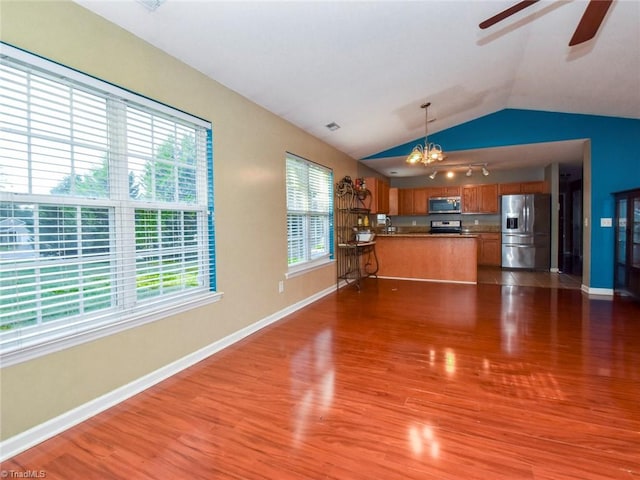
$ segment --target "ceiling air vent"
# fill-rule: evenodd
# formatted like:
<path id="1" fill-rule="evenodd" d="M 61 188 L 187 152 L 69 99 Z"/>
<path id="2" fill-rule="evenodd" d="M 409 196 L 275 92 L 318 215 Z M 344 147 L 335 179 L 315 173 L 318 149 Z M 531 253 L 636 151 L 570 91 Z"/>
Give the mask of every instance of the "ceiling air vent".
<path id="1" fill-rule="evenodd" d="M 167 0 L 138 0 L 139 3 L 146 7 L 149 11 L 154 11 L 166 1 Z"/>
<path id="2" fill-rule="evenodd" d="M 330 124 L 325 125 L 330 131 L 334 131 L 340 128 L 341 128 L 337 123 L 333 122 L 329 123 Z"/>

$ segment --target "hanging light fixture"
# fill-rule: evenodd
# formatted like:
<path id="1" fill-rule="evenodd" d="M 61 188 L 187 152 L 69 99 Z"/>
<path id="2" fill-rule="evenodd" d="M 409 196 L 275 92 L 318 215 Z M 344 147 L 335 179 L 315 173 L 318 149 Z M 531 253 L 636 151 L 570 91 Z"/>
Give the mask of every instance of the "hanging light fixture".
<path id="1" fill-rule="evenodd" d="M 482 167 L 482 172 L 483 176 L 488 176 L 489 174 L 489 172 L 486 167 L 487 165 L 488 164 L 484 164 Z"/>
<path id="2" fill-rule="evenodd" d="M 425 134 L 424 145 L 419 144 L 415 146 L 409 155 L 406 159 L 406 162 L 413 165 L 420 164 L 427 166 L 436 161 L 442 161 L 445 157 L 440 145 L 428 142 L 428 108 L 431 104 L 429 102 L 420 106 L 425 110 Z"/>
<path id="3" fill-rule="evenodd" d="M 473 174 L 473 170 L 471 165 L 469 165 L 468 172 L 467 170 L 466 175 L 467 177 L 471 177 Z"/>

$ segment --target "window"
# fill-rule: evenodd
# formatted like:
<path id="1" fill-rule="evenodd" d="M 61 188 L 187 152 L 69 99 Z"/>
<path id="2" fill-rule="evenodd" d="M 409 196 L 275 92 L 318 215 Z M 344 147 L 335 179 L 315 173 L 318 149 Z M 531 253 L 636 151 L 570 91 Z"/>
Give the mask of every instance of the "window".
<path id="1" fill-rule="evenodd" d="M 288 265 L 290 274 L 295 272 L 324 263 L 331 258 L 333 251 L 333 186 L 332 171 L 322 166 L 287 153 L 286 162 Z"/>
<path id="2" fill-rule="evenodd" d="M 199 301 L 211 301 L 215 289 L 211 147 L 211 127 L 209 123 L 4 44 L 0 68 L 0 346 L 4 363 L 45 353 L 71 338 L 86 339 L 154 319 Z"/>

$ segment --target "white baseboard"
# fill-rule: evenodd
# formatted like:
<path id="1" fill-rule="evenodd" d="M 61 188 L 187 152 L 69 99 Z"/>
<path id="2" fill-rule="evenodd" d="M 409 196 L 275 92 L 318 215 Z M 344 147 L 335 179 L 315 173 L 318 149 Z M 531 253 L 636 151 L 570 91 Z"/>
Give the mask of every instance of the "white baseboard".
<path id="1" fill-rule="evenodd" d="M 613 289 L 605 288 L 595 288 L 589 287 L 583 284 L 582 286 L 581 284 L 581 290 L 587 294 L 596 296 L 613 297 L 614 295 L 614 291 Z"/>
<path id="2" fill-rule="evenodd" d="M 550 270 L 551 273 L 560 273 L 560 272 L 559 268 L 555 267 L 552 267 Z"/>
<path id="3" fill-rule="evenodd" d="M 464 284 L 470 284 L 472 285 L 477 284 L 477 281 L 466 281 L 446 280 L 438 279 L 418 278 L 404 277 L 382 276 L 376 277 L 382 279 L 387 279 L 409 281 L 428 282 L 437 283 L 441 283 Z"/>
<path id="4" fill-rule="evenodd" d="M 120 403 L 218 352 L 269 325 L 335 291 L 336 287 L 332 286 L 283 309 L 219 340 L 201 349 L 160 368 L 121 387 L 12 437 L 0 442 L 0 461 L 4 461 Z"/>

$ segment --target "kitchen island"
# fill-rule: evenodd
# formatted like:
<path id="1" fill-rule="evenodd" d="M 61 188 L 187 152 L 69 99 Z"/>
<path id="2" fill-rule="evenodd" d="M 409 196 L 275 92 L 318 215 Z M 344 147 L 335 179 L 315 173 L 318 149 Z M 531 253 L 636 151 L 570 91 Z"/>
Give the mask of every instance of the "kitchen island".
<path id="1" fill-rule="evenodd" d="M 376 236 L 376 248 L 379 261 L 378 277 L 459 283 L 477 283 L 477 235 L 466 234 L 395 233 L 397 234 L 380 234 Z"/>

